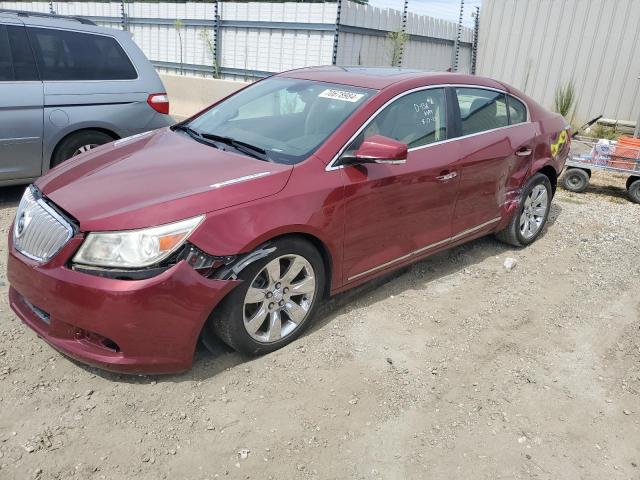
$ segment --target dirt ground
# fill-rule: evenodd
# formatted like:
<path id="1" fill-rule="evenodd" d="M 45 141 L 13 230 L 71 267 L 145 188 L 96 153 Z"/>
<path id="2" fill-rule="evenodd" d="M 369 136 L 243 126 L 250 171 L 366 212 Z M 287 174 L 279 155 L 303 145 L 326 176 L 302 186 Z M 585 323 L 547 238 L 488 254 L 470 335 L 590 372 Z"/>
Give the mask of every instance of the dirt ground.
<path id="1" fill-rule="evenodd" d="M 626 200 L 621 179 L 594 177 L 594 183 L 584 195 L 558 191 L 549 227 L 537 243 L 524 250 L 511 249 L 487 237 L 421 262 L 392 276 L 327 302 L 309 333 L 285 349 L 260 358 L 244 358 L 234 353 L 211 354 L 200 348 L 192 372 L 162 377 L 120 376 L 78 365 L 50 348 L 16 318 L 7 305 L 6 244 L 2 242 L 0 320 L 0 479 L 306 479 L 640 479 L 640 207 Z M 6 236 L 22 188 L 0 188 L 0 232 Z M 518 260 L 512 272 L 502 266 L 507 256 Z"/>

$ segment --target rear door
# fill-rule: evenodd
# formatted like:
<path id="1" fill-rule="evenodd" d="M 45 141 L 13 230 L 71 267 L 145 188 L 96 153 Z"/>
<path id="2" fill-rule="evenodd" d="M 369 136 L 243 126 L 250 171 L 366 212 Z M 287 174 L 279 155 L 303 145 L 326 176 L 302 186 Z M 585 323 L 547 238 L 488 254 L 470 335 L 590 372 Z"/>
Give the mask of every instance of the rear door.
<path id="1" fill-rule="evenodd" d="M 109 35 L 68 29 L 60 29 L 42 26 L 28 26 L 28 31 L 44 85 L 45 121 L 45 151 L 49 148 L 48 142 L 58 143 L 60 133 L 65 134 L 67 129 L 92 128 L 100 127 L 114 131 L 121 136 L 130 135 L 130 125 L 145 124 L 155 112 L 147 104 L 148 93 L 142 88 L 137 69 L 116 38 Z M 140 104 L 144 106 L 149 118 L 141 118 Z"/>
<path id="2" fill-rule="evenodd" d="M 532 159 L 535 128 L 528 120 L 526 108 L 523 103 L 512 97 L 512 105 L 508 104 L 508 95 L 504 92 L 485 88 L 471 87 L 453 87 L 459 111 L 460 158 L 457 169 L 460 175 L 459 193 L 453 217 L 453 235 L 491 229 L 501 218 L 509 203 L 518 198 L 519 189 L 527 175 Z"/>
<path id="3" fill-rule="evenodd" d="M 24 25 L 4 18 L 0 24 L 0 180 L 6 180 L 36 177 L 41 174 L 42 162 L 43 114 L 43 85 L 39 79 L 34 59 L 28 41 Z"/>

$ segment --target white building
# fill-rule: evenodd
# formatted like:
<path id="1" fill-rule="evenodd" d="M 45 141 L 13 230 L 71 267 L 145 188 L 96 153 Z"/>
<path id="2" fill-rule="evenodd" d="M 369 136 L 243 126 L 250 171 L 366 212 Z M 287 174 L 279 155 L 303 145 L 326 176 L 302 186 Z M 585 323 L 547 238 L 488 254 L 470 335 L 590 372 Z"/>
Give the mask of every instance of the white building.
<path id="1" fill-rule="evenodd" d="M 636 121 L 640 115 L 640 0 L 483 0 L 481 9 L 477 74 L 501 80 L 522 90 L 547 107 L 552 107 L 555 88 L 573 80 L 577 97 L 575 108 L 574 123 L 581 123 L 602 114 L 605 118 Z"/>

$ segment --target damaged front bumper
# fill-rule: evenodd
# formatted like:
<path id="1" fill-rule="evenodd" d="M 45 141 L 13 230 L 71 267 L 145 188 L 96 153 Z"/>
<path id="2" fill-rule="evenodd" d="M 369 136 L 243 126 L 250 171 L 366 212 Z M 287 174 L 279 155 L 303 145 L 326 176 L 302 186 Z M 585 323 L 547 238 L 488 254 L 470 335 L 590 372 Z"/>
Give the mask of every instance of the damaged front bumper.
<path id="1" fill-rule="evenodd" d="M 41 265 L 23 256 L 15 249 L 10 241 L 7 271 L 10 288 L 9 294 L 11 307 L 20 318 L 52 346 L 76 360 L 111 371 L 127 373 L 172 373 L 187 370 L 191 367 L 198 337 L 206 320 L 216 306 L 239 282 L 234 280 L 209 279 L 200 274 L 185 261 L 181 261 L 155 276 L 138 280 L 126 280 L 102 277 L 68 268 L 60 260 Z M 63 250 L 59 256 L 69 258 Z M 64 249 L 74 249 L 73 244 Z"/>

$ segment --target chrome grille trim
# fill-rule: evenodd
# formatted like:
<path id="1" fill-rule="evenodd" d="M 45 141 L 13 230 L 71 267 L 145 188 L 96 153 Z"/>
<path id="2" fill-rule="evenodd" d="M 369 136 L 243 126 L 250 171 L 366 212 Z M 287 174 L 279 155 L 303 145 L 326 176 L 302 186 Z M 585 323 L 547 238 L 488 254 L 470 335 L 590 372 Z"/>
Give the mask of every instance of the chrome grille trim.
<path id="1" fill-rule="evenodd" d="M 14 246 L 22 254 L 31 259 L 44 263 L 50 260 L 64 247 L 74 234 L 73 228 L 67 220 L 41 198 L 37 198 L 34 194 L 34 188 L 30 186 L 26 191 L 21 201 L 14 224 L 13 234 Z M 22 230 L 20 230 L 20 222 L 22 222 Z"/>

